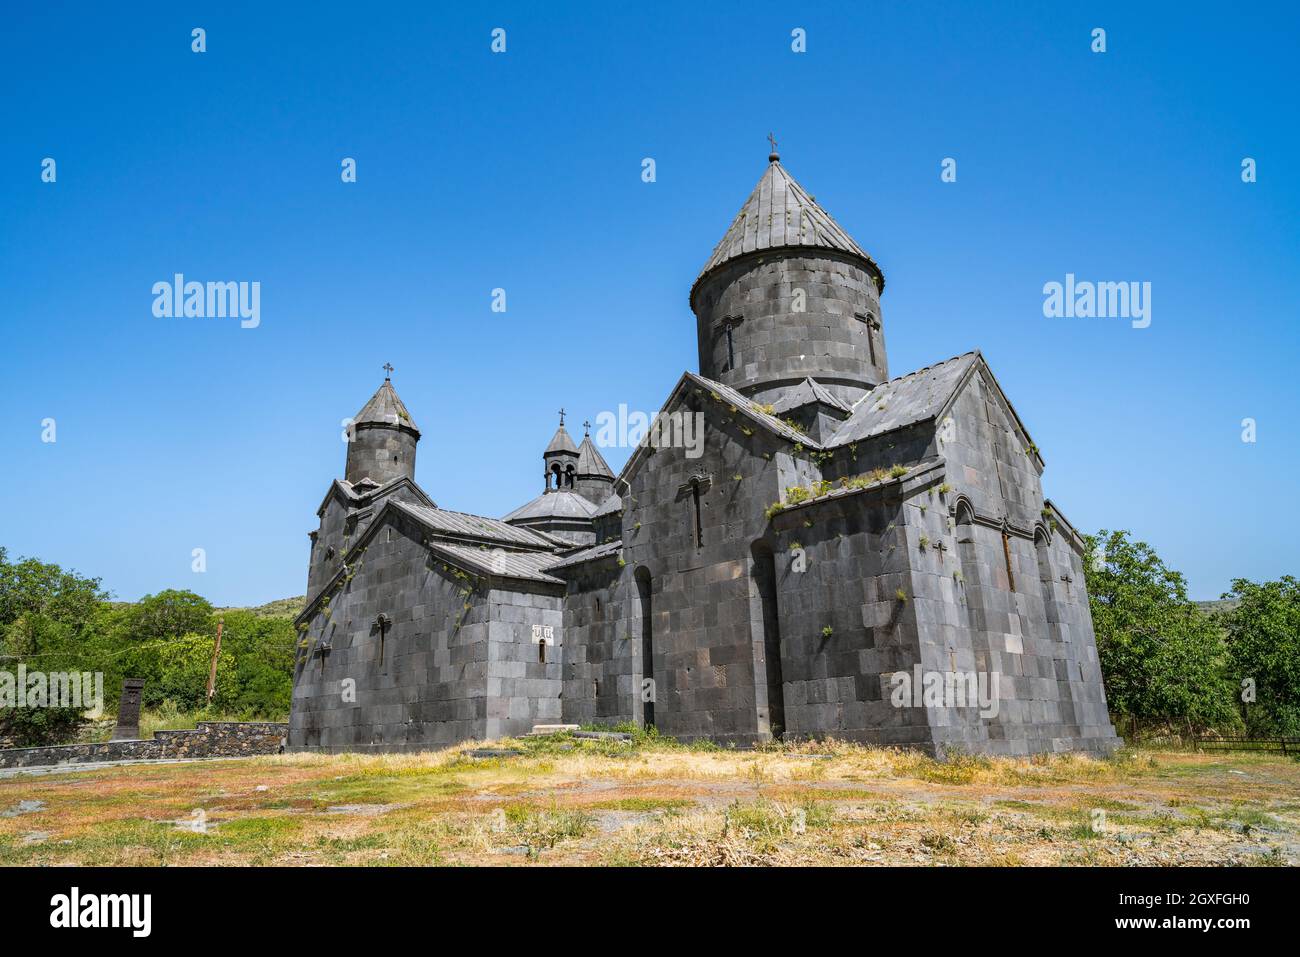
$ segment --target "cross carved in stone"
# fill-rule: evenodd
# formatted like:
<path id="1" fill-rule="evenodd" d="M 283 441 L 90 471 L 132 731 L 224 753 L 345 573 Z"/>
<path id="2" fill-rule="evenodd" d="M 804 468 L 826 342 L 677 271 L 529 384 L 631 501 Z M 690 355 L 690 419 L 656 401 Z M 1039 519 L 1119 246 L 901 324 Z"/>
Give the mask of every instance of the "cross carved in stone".
<path id="1" fill-rule="evenodd" d="M 326 661 L 326 657 L 331 653 L 332 649 L 331 645 L 327 642 L 320 642 L 312 652 L 319 659 L 320 665 L 320 674 L 323 676 Z"/>

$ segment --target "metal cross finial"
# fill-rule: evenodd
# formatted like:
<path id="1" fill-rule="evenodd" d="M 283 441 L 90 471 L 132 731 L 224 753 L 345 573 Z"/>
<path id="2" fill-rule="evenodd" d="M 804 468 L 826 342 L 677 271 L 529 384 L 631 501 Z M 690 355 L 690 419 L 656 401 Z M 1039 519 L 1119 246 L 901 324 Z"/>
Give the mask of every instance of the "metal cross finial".
<path id="1" fill-rule="evenodd" d="M 386 380 L 391 380 L 391 372 L 394 371 L 394 367 L 389 363 L 386 362 L 382 367 L 386 373 Z"/>
<path id="2" fill-rule="evenodd" d="M 565 410 L 563 407 L 559 410 L 560 422 L 560 426 L 563 427 L 565 414 Z"/>
<path id="3" fill-rule="evenodd" d="M 589 421 L 584 421 L 583 424 L 585 432 L 584 433 L 585 435 L 589 435 L 591 424 Z"/>
<path id="4" fill-rule="evenodd" d="M 777 152 L 777 142 L 773 134 L 774 133 L 769 132 L 767 138 L 770 142 L 773 153 Z"/>

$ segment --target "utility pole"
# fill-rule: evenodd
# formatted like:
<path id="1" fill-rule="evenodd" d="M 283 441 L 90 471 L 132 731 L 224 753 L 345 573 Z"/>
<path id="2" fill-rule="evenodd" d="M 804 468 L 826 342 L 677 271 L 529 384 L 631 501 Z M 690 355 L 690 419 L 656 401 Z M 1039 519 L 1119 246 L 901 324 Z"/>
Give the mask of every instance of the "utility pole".
<path id="1" fill-rule="evenodd" d="M 206 703 L 210 706 L 215 690 L 215 681 L 218 658 L 220 653 L 223 624 L 223 619 L 219 618 L 206 694 Z"/>

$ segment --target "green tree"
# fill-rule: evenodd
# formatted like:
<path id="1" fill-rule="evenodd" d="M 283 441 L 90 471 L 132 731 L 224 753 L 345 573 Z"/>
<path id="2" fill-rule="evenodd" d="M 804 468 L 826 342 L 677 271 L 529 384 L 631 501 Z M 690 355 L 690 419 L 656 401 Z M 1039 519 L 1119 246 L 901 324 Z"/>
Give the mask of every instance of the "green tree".
<path id="1" fill-rule="evenodd" d="M 1187 597 L 1185 578 L 1165 565 L 1148 543 L 1130 541 L 1128 531 L 1103 531 L 1087 538 L 1093 560 L 1085 562 L 1085 574 L 1109 706 L 1116 715 L 1129 718 L 1131 725 L 1164 726 L 1194 731 L 1235 725 L 1228 651 L 1222 630 Z"/>
<path id="2" fill-rule="evenodd" d="M 207 707 L 206 690 L 212 661 L 213 639 L 205 634 L 189 634 L 158 645 L 159 671 L 159 699 L 169 700 L 182 710 L 201 710 Z M 229 710 L 238 698 L 237 659 L 223 647 L 223 653 L 219 657 L 212 706 L 219 711 Z"/>
<path id="3" fill-rule="evenodd" d="M 1253 734 L 1300 735 L 1300 583 L 1294 577 L 1285 576 L 1279 580 L 1260 584 L 1242 579 L 1233 580 L 1231 591 L 1222 597 L 1239 602 L 1225 617 L 1232 672 L 1239 700 L 1241 696 L 1240 682 L 1250 680 L 1254 687 L 1254 703 L 1242 702 L 1247 730 Z"/>
<path id="4" fill-rule="evenodd" d="M 235 679 L 237 689 L 232 708 L 237 712 L 254 718 L 283 719 L 288 713 L 291 694 L 296 635 L 291 617 L 259 617 L 249 610 L 224 611 L 221 616 L 224 622 L 222 646 L 222 657 L 229 650 L 237 664 Z"/>
<path id="5" fill-rule="evenodd" d="M 98 643 L 92 629 L 106 597 L 97 578 L 85 578 L 70 570 L 29 558 L 10 563 L 6 549 L 0 547 L 0 667 L 16 674 L 18 664 L 26 664 L 28 671 L 50 672 L 96 670 L 86 666 L 85 647 Z M 14 739 L 21 746 L 45 744 L 74 737 L 84 718 L 79 708 L 28 708 L 0 707 L 0 735 Z"/>
<path id="6" fill-rule="evenodd" d="M 130 609 L 123 623 L 130 637 L 137 641 L 165 640 L 177 638 L 184 635 L 209 632 L 212 624 L 212 605 L 204 598 L 188 590 L 166 590 L 154 595 L 146 595 Z"/>

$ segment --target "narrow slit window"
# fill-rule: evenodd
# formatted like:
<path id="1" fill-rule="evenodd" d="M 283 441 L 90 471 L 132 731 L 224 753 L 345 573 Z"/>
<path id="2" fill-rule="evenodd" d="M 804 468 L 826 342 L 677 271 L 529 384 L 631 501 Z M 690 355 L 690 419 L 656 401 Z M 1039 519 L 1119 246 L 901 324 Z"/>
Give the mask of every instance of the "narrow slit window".
<path id="1" fill-rule="evenodd" d="M 697 550 L 703 546 L 702 534 L 701 495 L 700 483 L 697 481 L 692 481 L 691 485 L 693 509 L 694 531 L 694 543 Z"/>

